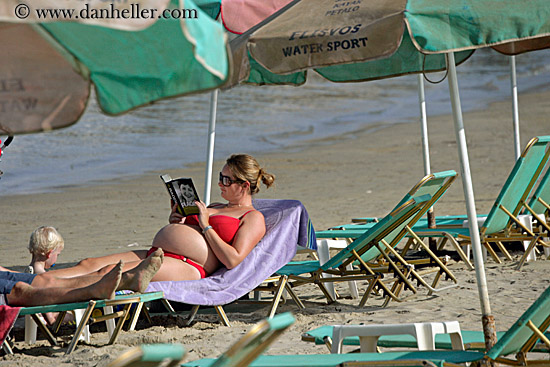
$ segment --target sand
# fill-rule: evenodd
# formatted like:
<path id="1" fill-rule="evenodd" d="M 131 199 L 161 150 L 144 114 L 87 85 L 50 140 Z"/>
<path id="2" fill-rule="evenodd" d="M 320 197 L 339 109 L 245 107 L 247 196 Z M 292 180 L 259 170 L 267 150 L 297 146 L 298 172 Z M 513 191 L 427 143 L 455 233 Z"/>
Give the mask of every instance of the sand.
<path id="1" fill-rule="evenodd" d="M 383 216 L 423 175 L 419 124 L 400 124 L 391 126 L 380 126 L 351 134 L 308 144 L 290 151 L 255 155 L 266 170 L 276 175 L 276 187 L 258 193 L 258 198 L 277 198 L 298 199 L 306 206 L 316 229 L 349 222 L 353 216 Z M 41 225 L 54 225 L 65 238 L 66 247 L 59 259 L 59 266 L 67 266 L 85 257 L 148 247 L 156 231 L 166 223 L 169 211 L 167 195 L 158 178 L 159 172 L 152 172 L 144 176 L 90 187 L 67 187 L 63 192 L 34 195 L 5 196 L 0 198 L 0 218 L 2 258 L 1 265 L 20 271 L 31 260 L 25 248 L 32 230 Z M 183 343 L 187 350 L 186 361 L 219 355 L 255 323 L 267 316 L 268 306 L 241 304 L 226 307 L 232 328 L 221 326 L 213 310 L 206 310 L 190 328 L 181 326 L 185 311 L 173 317 L 155 316 L 153 327 L 141 322 L 137 331 L 122 333 L 115 345 L 107 346 L 107 333 L 100 329 L 93 333 L 90 345 L 80 344 L 71 355 L 65 357 L 63 348 L 51 348 L 42 340 L 30 347 L 21 342 L 21 332 L 16 330 L 16 355 L 0 357 L 0 366 L 103 366 L 128 348 L 144 343 L 171 342 Z M 327 353 L 327 348 L 300 341 L 301 333 L 321 325 L 343 323 L 386 323 L 420 321 L 459 320 L 463 329 L 481 330 L 481 314 L 475 272 L 469 271 L 460 263 L 451 263 L 451 269 L 459 281 L 459 286 L 430 296 L 421 288 L 418 295 L 402 303 L 392 302 L 387 308 L 380 308 L 380 299 L 373 298 L 363 309 L 357 306 L 358 301 L 348 298 L 328 306 L 317 288 L 305 287 L 300 293 L 306 302 L 307 309 L 299 310 L 291 300 L 280 307 L 279 311 L 292 311 L 298 322 L 269 349 L 268 354 L 309 353 Z M 494 103 L 484 110 L 465 114 L 464 118 L 477 211 L 487 213 L 513 165 L 514 157 L 510 101 Z M 525 265 L 521 271 L 514 270 L 514 261 L 499 265 L 489 259 L 486 268 L 491 308 L 499 330 L 506 330 L 549 284 L 550 261 L 539 260 Z M 460 170 L 453 122 L 451 115 L 429 116 L 429 125 L 432 171 Z M 534 93 L 520 95 L 521 139 L 523 147 L 532 136 L 549 134 L 550 93 Z M 466 213 L 460 177 L 435 207 L 436 214 L 461 214 Z M 162 171 L 171 175 L 195 177 L 198 191 L 202 192 L 203 164 L 186 169 Z M 344 297 L 349 294 L 346 285 L 337 288 Z M 213 201 L 221 200 L 214 183 Z M 216 162 L 216 170 L 224 163 Z"/>

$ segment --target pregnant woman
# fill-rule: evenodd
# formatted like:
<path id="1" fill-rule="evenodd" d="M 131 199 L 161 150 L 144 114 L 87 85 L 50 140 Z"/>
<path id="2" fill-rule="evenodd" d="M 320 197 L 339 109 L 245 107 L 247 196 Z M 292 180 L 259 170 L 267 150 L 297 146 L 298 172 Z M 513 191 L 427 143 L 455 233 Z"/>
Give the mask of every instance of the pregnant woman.
<path id="1" fill-rule="evenodd" d="M 196 202 L 199 209 L 199 215 L 182 217 L 173 206 L 169 218 L 169 224 L 162 228 L 155 236 L 150 250 L 141 250 L 85 259 L 72 268 L 53 270 L 58 277 L 70 277 L 97 272 L 102 273 L 107 272 L 121 260 L 124 264 L 124 271 L 133 268 L 150 255 L 160 256 L 162 252 L 164 256 L 160 270 L 154 276 L 152 281 L 189 280 L 204 278 L 222 266 L 231 269 L 241 263 L 263 237 L 266 230 L 263 215 L 252 206 L 252 196 L 258 192 L 262 182 L 269 188 L 274 183 L 274 176 L 264 171 L 253 156 L 245 154 L 234 154 L 228 158 L 219 176 L 218 184 L 221 191 L 221 196 L 228 202 L 213 204 L 207 207 L 203 202 Z"/>

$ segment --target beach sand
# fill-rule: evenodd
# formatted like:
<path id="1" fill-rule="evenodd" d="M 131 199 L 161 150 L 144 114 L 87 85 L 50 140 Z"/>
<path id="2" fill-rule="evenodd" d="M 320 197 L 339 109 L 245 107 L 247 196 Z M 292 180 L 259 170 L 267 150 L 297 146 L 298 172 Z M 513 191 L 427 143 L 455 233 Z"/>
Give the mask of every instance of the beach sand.
<path id="1" fill-rule="evenodd" d="M 349 222 L 352 217 L 385 215 L 424 174 L 420 138 L 419 124 L 410 123 L 390 126 L 379 126 L 343 136 L 316 142 L 290 151 L 256 155 L 262 165 L 277 177 L 275 187 L 258 193 L 259 198 L 299 199 L 306 207 L 316 229 Z M 41 225 L 54 225 L 65 238 L 65 249 L 60 257 L 58 266 L 66 266 L 83 258 L 128 250 L 148 248 L 157 230 L 166 224 L 169 212 L 167 194 L 158 177 L 160 173 L 194 177 L 199 193 L 203 191 L 204 165 L 196 165 L 187 169 L 152 172 L 144 176 L 88 187 L 67 187 L 63 192 L 34 195 L 5 196 L 0 198 L 0 218 L 2 258 L 1 265 L 20 271 L 30 260 L 26 247 L 31 230 Z M 327 353 L 327 348 L 300 341 L 300 335 L 305 331 L 325 324 L 354 323 L 396 323 L 401 322 L 459 320 L 463 329 L 481 330 L 481 311 L 474 271 L 467 271 L 462 263 L 451 263 L 451 269 L 459 280 L 459 286 L 430 296 L 421 287 L 418 295 L 402 303 L 391 302 L 387 308 L 379 308 L 380 301 L 374 297 L 363 309 L 357 306 L 358 301 L 346 298 L 328 306 L 318 289 L 311 287 L 299 290 L 308 308 L 300 311 L 291 300 L 280 307 L 279 312 L 292 311 L 298 321 L 269 349 L 268 354 L 310 353 Z M 191 327 L 180 327 L 185 313 L 173 317 L 156 316 L 152 327 L 143 322 L 135 332 L 122 332 L 116 345 L 107 346 L 107 333 L 100 330 L 93 333 L 91 345 L 80 344 L 71 355 L 65 357 L 63 348 L 50 348 L 43 339 L 33 346 L 24 345 L 18 329 L 15 355 L 0 357 L 0 366 L 103 366 L 130 347 L 145 343 L 172 342 L 183 343 L 187 350 L 186 361 L 219 355 L 254 324 L 267 315 L 268 306 L 242 305 L 226 306 L 232 328 L 223 327 L 212 310 L 206 310 Z M 510 101 L 502 101 L 483 110 L 464 114 L 469 156 L 478 213 L 487 213 L 514 164 L 514 155 Z M 550 284 L 550 261 L 541 260 L 529 263 L 519 271 L 514 270 L 514 261 L 499 265 L 489 259 L 486 268 L 491 306 L 498 330 L 506 330 L 515 320 Z M 454 169 L 460 173 L 453 121 L 450 115 L 428 117 L 432 172 Z M 523 147 L 533 136 L 550 134 L 550 93 L 533 93 L 520 95 L 521 141 Z M 460 176 L 435 208 L 436 214 L 465 214 L 465 207 Z M 212 201 L 221 200 L 215 182 Z M 347 286 L 336 287 L 343 296 L 348 294 Z M 221 161 L 215 163 L 215 171 L 223 165 Z"/>

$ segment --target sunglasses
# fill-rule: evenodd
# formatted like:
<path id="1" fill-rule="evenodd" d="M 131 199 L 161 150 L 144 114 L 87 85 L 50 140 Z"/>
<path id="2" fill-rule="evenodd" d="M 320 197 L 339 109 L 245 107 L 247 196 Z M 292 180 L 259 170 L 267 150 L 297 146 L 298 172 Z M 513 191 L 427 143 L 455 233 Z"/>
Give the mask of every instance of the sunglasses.
<path id="1" fill-rule="evenodd" d="M 240 180 L 234 180 L 229 177 L 224 175 L 220 172 L 219 175 L 219 183 L 226 187 L 230 186 L 234 183 L 241 183 L 245 181 Z"/>

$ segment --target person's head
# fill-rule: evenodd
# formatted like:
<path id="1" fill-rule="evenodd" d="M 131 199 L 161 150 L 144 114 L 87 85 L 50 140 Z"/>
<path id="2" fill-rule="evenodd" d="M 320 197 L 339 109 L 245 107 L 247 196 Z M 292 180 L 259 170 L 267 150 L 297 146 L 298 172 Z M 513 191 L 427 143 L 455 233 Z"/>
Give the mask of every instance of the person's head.
<path id="1" fill-rule="evenodd" d="M 180 186 L 180 190 L 183 196 L 188 202 L 192 202 L 194 198 L 194 194 L 193 190 L 191 186 L 185 184 L 181 184 Z"/>
<path id="2" fill-rule="evenodd" d="M 224 190 L 232 189 L 238 193 L 240 192 L 246 194 L 253 195 L 260 191 L 259 190 L 262 182 L 268 189 L 274 182 L 275 176 L 264 171 L 254 157 L 247 154 L 232 154 L 226 161 L 225 165 L 220 173 L 219 185 L 222 190 L 222 196 L 224 196 Z"/>
<path id="3" fill-rule="evenodd" d="M 41 226 L 33 231 L 30 237 L 28 248 L 33 257 L 44 259 L 46 269 L 51 267 L 57 260 L 58 256 L 64 248 L 64 241 L 62 237 L 55 228 L 48 226 Z"/>

